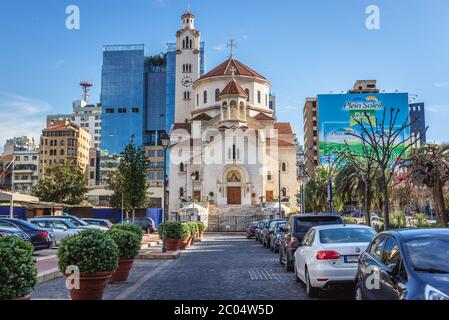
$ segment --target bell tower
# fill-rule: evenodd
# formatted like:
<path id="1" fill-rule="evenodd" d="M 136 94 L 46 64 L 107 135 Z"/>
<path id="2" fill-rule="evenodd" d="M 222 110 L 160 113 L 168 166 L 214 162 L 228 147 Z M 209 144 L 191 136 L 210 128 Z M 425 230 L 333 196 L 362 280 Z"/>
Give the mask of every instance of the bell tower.
<path id="1" fill-rule="evenodd" d="M 195 29 L 195 17 L 189 10 L 181 16 L 182 29 L 177 32 L 176 37 L 176 75 L 175 98 L 175 123 L 182 123 L 191 120 L 191 112 L 192 112 L 195 106 L 196 100 L 192 86 L 195 81 L 200 77 L 200 31 Z"/>

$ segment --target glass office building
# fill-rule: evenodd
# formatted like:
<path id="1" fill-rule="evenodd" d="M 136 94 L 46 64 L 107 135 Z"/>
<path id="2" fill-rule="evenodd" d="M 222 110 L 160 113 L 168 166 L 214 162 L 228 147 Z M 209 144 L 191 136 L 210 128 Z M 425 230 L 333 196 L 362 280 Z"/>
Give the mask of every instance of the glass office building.
<path id="1" fill-rule="evenodd" d="M 144 116 L 145 112 L 144 107 L 144 74 L 145 50 L 144 45 L 112 45 L 103 47 L 102 85 L 101 90 L 102 116 L 102 130 L 101 132 L 102 150 L 106 150 L 111 154 L 117 154 L 121 153 L 134 135 L 135 145 L 142 145 L 143 141 Z"/>

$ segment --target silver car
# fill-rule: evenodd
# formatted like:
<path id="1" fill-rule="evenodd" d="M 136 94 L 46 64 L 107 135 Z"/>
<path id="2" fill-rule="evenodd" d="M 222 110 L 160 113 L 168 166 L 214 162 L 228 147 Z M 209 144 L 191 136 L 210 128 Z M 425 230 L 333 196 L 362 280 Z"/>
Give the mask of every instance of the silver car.
<path id="1" fill-rule="evenodd" d="M 67 220 L 50 218 L 40 218 L 38 219 L 30 219 L 29 222 L 47 230 L 51 231 L 54 235 L 55 244 L 58 245 L 60 244 L 61 240 L 68 236 L 74 235 L 82 231 L 73 224 Z"/>

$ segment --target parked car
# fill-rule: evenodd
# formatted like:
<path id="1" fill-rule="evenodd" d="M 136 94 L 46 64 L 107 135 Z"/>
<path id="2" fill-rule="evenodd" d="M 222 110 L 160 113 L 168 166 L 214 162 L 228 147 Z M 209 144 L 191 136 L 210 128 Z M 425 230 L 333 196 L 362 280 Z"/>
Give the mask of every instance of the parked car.
<path id="1" fill-rule="evenodd" d="M 281 237 L 283 236 L 286 224 L 286 221 L 277 221 L 275 225 L 275 230 L 270 236 L 270 250 L 276 253 L 280 252 L 279 251 L 279 246 Z"/>
<path id="2" fill-rule="evenodd" d="M 37 226 L 47 230 L 53 232 L 55 239 L 55 244 L 58 245 L 60 244 L 61 240 L 68 236 L 74 235 L 82 230 L 78 228 L 68 220 L 49 218 L 41 218 L 39 219 L 29 219 L 29 222 Z"/>
<path id="3" fill-rule="evenodd" d="M 153 220 L 153 219 L 146 217 L 136 217 L 135 216 L 134 221 L 132 219 L 128 219 L 124 220 L 124 223 L 133 223 L 138 225 L 142 227 L 143 230 L 147 233 L 153 233 L 157 231 L 156 227 L 155 229 L 155 224 Z"/>
<path id="4" fill-rule="evenodd" d="M 393 230 L 380 233 L 371 243 L 367 250 L 360 256 L 357 274 L 357 284 L 355 292 L 355 299 L 361 300 L 449 300 L 449 229 L 405 229 L 401 230 Z"/>
<path id="5" fill-rule="evenodd" d="M 298 214 L 296 215 L 291 215 L 288 219 L 284 233 L 280 240 L 279 251 L 280 258 L 279 256 L 280 263 L 285 265 L 286 271 L 293 271 L 294 265 L 294 253 L 301 243 L 305 235 L 311 227 L 322 225 L 339 224 L 343 224 L 342 218 L 338 215 L 330 214 Z"/>
<path id="6" fill-rule="evenodd" d="M 332 288 L 336 286 L 351 285 L 354 289 L 359 257 L 362 252 L 364 252 L 372 240 L 377 234 L 375 230 L 370 227 L 361 225 L 327 225 L 323 226 L 312 227 L 304 237 L 300 247 L 294 252 L 294 270 L 296 280 L 305 283 L 307 294 L 312 298 L 317 296 L 320 290 Z"/>
<path id="7" fill-rule="evenodd" d="M 107 228 L 95 225 L 90 225 L 86 222 L 79 218 L 75 216 L 68 215 L 58 216 L 44 215 L 46 216 L 37 216 L 33 219 L 45 219 L 50 218 L 62 220 L 66 220 L 70 222 L 78 228 L 81 229 L 94 229 L 107 230 Z"/>
<path id="8" fill-rule="evenodd" d="M 109 229 L 113 226 L 112 222 L 106 219 L 85 218 L 84 218 L 85 219 L 81 219 L 86 222 L 90 225 L 104 227 L 108 229 Z"/>
<path id="9" fill-rule="evenodd" d="M 250 223 L 250 224 L 247 230 L 247 236 L 246 234 L 247 239 L 250 239 L 255 237 L 255 232 L 258 225 L 258 223 L 257 221 L 255 222 Z"/>
<path id="10" fill-rule="evenodd" d="M 264 247 L 269 248 L 270 248 L 271 244 L 270 245 L 271 237 L 270 237 L 275 231 L 275 230 L 277 222 L 285 222 L 285 219 L 272 219 L 270 220 L 269 221 L 267 227 L 262 230 L 262 243 Z"/>
<path id="11" fill-rule="evenodd" d="M 26 233 L 19 229 L 14 227 L 0 227 L 0 236 L 16 236 L 23 240 L 27 242 L 31 242 L 30 238 Z"/>
<path id="12" fill-rule="evenodd" d="M 24 220 L 16 219 L 4 218 L 0 218 L 0 228 L 14 228 L 22 230 L 29 237 L 32 244 L 34 248 L 34 251 L 42 250 L 51 248 L 54 242 L 54 237 L 51 232 L 34 225 Z"/>
<path id="13" fill-rule="evenodd" d="M 268 220 L 263 220 L 259 221 L 257 226 L 255 230 L 255 240 L 261 242 L 261 233 L 265 226 L 268 222 Z"/>

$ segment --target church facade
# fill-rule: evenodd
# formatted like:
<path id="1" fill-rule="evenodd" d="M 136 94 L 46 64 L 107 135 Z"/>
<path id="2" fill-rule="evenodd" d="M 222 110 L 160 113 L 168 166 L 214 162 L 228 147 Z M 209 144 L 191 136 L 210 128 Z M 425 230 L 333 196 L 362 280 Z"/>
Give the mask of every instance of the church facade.
<path id="1" fill-rule="evenodd" d="M 182 16 L 182 29 L 177 32 L 176 94 L 175 121 L 170 134 L 171 139 L 169 189 L 169 209 L 172 214 L 182 207 L 183 200 L 194 196 L 195 201 L 204 202 L 208 199 L 213 201 L 218 208 L 231 207 L 235 208 L 257 206 L 262 202 L 277 201 L 279 194 L 283 202 L 293 209 L 297 208 L 296 195 L 298 191 L 296 175 L 296 135 L 290 123 L 276 121 L 275 116 L 269 106 L 271 82 L 259 73 L 235 59 L 232 54 L 230 58 L 200 77 L 199 58 L 200 32 L 195 29 L 195 16 L 188 12 Z"/>

